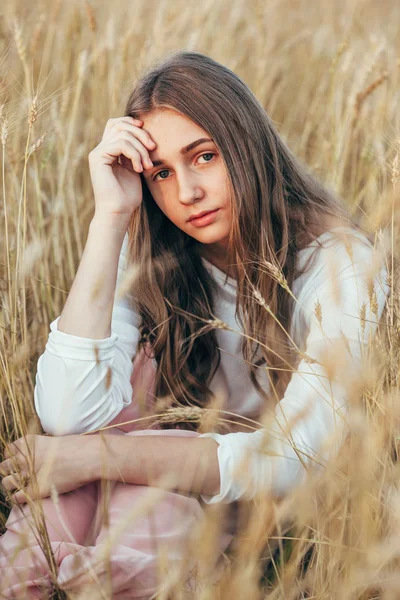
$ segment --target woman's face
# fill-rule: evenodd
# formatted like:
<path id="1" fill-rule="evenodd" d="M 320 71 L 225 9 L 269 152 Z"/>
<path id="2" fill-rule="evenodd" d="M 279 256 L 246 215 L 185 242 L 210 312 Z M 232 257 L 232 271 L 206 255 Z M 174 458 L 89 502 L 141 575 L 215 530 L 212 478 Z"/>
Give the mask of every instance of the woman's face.
<path id="1" fill-rule="evenodd" d="M 210 137 L 206 131 L 186 117 L 171 109 L 161 109 L 143 117 L 143 129 L 147 131 L 156 144 L 156 148 L 148 153 L 154 165 L 152 169 L 145 168 L 142 173 L 152 197 L 163 212 L 177 227 L 203 244 L 209 245 L 219 251 L 226 247 L 231 221 L 228 180 L 225 165 L 213 141 L 204 141 L 193 146 L 199 139 Z M 211 222 L 201 226 L 194 226 L 197 222 L 191 222 L 190 218 L 204 211 L 216 211 Z M 191 149 L 184 151 L 185 146 L 193 145 Z"/>

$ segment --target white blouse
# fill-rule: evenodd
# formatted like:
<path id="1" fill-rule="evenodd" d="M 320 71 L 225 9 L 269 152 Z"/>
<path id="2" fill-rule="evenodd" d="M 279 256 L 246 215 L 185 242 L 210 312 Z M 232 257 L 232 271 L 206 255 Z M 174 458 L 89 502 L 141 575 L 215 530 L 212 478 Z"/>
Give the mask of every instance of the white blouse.
<path id="1" fill-rule="evenodd" d="M 324 246 L 319 249 L 315 241 L 298 253 L 299 268 L 315 249 L 316 255 L 310 270 L 293 281 L 292 291 L 296 298 L 289 334 L 303 354 L 283 396 L 272 411 L 265 415 L 264 400 L 253 387 L 241 349 L 243 331 L 235 317 L 237 282 L 203 258 L 203 262 L 219 285 L 214 314 L 236 332 L 217 328 L 216 335 L 221 355 L 220 364 L 210 384 L 212 391 L 218 391 L 222 382 L 228 392 L 225 409 L 238 415 L 260 420 L 262 414 L 262 427 L 254 431 L 222 434 L 210 432 L 199 436 L 212 438 L 219 444 L 217 449 L 220 474 L 220 493 L 214 496 L 200 495 L 205 503 L 229 503 L 243 498 L 250 499 L 262 491 L 283 495 L 303 480 L 310 466 L 320 467 L 332 454 L 333 445 L 326 442 L 334 440 L 338 449 L 346 432 L 346 399 L 352 377 L 357 376 L 370 336 L 374 335 L 389 292 L 386 267 L 381 261 L 373 279 L 378 308 L 371 306 L 368 283 L 375 250 L 359 232 L 356 241 L 350 238 L 351 248 L 333 233 L 348 230 L 342 227 L 323 233 L 318 239 Z M 141 318 L 130 305 L 127 294 L 119 296 L 118 289 L 126 271 L 128 238 L 126 233 L 120 255 L 110 337 L 93 340 L 58 331 L 58 317 L 50 325 L 51 330 L 44 352 L 38 359 L 34 397 L 35 407 L 44 430 L 52 435 L 66 435 L 90 431 L 106 426 L 127 406 L 131 404 L 133 391 L 130 381 L 133 370 L 132 361 L 136 353 Z M 340 367 L 332 379 L 324 362 L 335 352 L 336 344 L 340 344 Z M 264 365 L 257 370 L 257 378 L 267 393 L 270 389 L 267 370 Z M 109 366 L 112 371 L 111 386 L 107 374 Z"/>

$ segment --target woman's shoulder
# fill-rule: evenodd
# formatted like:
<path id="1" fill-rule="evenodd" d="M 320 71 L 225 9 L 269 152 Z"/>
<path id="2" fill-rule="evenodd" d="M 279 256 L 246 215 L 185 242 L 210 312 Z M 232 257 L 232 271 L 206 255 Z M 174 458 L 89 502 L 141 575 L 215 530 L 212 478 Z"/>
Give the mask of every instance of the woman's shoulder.
<path id="1" fill-rule="evenodd" d="M 344 225 L 332 228 L 325 231 L 306 246 L 299 251 L 299 256 L 303 259 L 315 249 L 324 250 L 335 248 L 336 251 L 339 248 L 349 248 L 349 244 L 355 244 L 356 249 L 367 249 L 371 250 L 373 247 L 366 234 L 353 227 Z M 330 253 L 324 252 L 320 252 L 316 254 L 323 260 Z"/>
<path id="2" fill-rule="evenodd" d="M 294 281 L 292 290 L 296 297 L 307 293 L 307 290 L 324 287 L 335 279 L 347 278 L 362 279 L 366 280 L 375 275 L 383 275 L 385 270 L 383 262 L 383 243 L 379 240 L 374 246 L 363 232 L 348 226 L 342 226 L 326 231 L 299 252 L 296 266 L 298 275 Z"/>

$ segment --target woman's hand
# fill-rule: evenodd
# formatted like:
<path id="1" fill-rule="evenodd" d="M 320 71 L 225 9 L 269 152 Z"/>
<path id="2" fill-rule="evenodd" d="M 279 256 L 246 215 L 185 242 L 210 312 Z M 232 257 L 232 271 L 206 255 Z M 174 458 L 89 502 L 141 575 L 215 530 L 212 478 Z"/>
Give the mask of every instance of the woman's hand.
<path id="1" fill-rule="evenodd" d="M 132 214 L 142 201 L 142 183 L 140 175 L 144 168 L 152 168 L 152 163 L 149 156 L 149 150 L 154 150 L 156 145 L 148 133 L 141 128 L 144 122 L 128 117 L 111 118 L 107 121 L 101 142 L 88 154 L 91 179 L 95 198 L 95 214 L 127 216 L 128 221 Z"/>
<path id="2" fill-rule="evenodd" d="M 58 436 L 49 436 L 29 434 L 20 438 L 11 444 L 4 454 L 5 460 L 0 465 L 0 475 L 3 487 L 11 494 L 16 489 L 20 490 L 11 496 L 17 502 L 26 502 L 28 497 L 33 499 L 50 496 L 52 487 L 60 494 L 74 490 L 88 483 L 97 479 L 99 455 L 98 446 L 99 438 L 95 435 L 82 436 L 78 435 Z M 37 484 L 33 480 L 36 473 Z"/>

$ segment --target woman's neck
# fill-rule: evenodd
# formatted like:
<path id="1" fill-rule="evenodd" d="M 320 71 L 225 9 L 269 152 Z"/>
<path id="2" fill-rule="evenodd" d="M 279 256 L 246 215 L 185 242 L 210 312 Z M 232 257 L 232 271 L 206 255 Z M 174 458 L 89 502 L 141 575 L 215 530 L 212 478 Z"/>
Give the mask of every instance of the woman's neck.
<path id="1" fill-rule="evenodd" d="M 226 251 L 225 249 L 215 248 L 209 245 L 201 244 L 198 251 L 201 256 L 223 272 L 232 278 L 236 279 L 235 273 L 233 268 L 234 267 L 230 266 Z"/>

